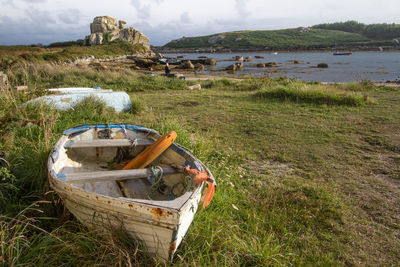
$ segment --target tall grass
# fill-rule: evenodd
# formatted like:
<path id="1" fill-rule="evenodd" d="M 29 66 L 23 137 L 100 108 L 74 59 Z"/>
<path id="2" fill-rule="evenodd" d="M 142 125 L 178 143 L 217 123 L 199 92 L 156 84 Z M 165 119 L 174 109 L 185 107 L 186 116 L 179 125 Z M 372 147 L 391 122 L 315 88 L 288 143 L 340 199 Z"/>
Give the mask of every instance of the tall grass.
<path id="1" fill-rule="evenodd" d="M 117 113 L 99 100 L 90 98 L 68 111 L 57 111 L 46 105 L 30 105 L 23 109 L 19 105 L 32 97 L 43 94 L 43 90 L 35 90 L 30 94 L 20 94 L 10 91 L 0 95 L 0 150 L 7 153 L 11 168 L 0 172 L 0 265 L 12 266 L 27 265 L 54 265 L 143 266 L 161 264 L 149 256 L 139 242 L 128 240 L 120 228 L 105 233 L 97 229 L 86 229 L 65 211 L 59 198 L 49 187 L 47 180 L 46 165 L 48 154 L 65 129 L 81 124 L 119 122 L 143 124 L 163 134 L 174 129 L 178 134 L 177 142 L 188 148 L 209 167 L 217 179 L 218 187 L 212 204 L 205 210 L 199 210 L 172 263 L 178 265 L 280 266 L 293 265 L 329 265 L 352 264 L 359 261 L 348 248 L 358 248 L 359 244 L 351 235 L 351 231 L 344 226 L 349 218 L 344 196 L 338 192 L 338 184 L 327 180 L 340 177 L 325 175 L 333 172 L 354 174 L 356 169 L 345 169 L 344 164 L 360 166 L 358 150 L 351 149 L 358 162 L 343 162 L 343 151 L 349 152 L 352 147 L 361 147 L 370 142 L 380 148 L 389 147 L 376 138 L 370 140 L 359 138 L 360 124 L 356 130 L 347 128 L 338 123 L 343 116 L 359 119 L 369 108 L 359 107 L 348 109 L 315 106 L 313 104 L 354 105 L 343 100 L 331 100 L 341 95 L 352 95 L 356 90 L 339 86 L 303 83 L 285 79 L 261 79 L 206 81 L 201 83 L 206 90 L 193 92 L 180 90 L 188 82 L 140 75 L 127 71 L 95 71 L 88 68 L 41 66 L 30 66 L 20 70 L 16 68 L 10 74 L 12 85 L 24 82 L 33 89 L 63 86 L 90 86 L 99 85 L 104 88 L 116 88 L 138 93 L 131 94 L 133 112 Z M 267 101 L 272 97 L 261 93 L 280 89 L 299 91 L 292 96 L 286 93 Z M 321 120 L 313 115 L 316 110 L 333 113 L 334 119 Z M 291 125 L 291 116 L 304 111 L 310 122 L 297 121 Z M 291 169 L 287 171 L 270 172 L 276 162 Z M 201 105 L 181 106 L 176 104 L 182 101 L 204 101 Z M 361 87 L 356 94 L 369 93 L 369 88 Z M 313 97 L 314 91 L 322 91 L 322 99 Z M 291 102 L 287 105 L 275 104 L 275 99 Z M 297 101 L 313 105 L 296 105 Z M 264 101 L 254 101 L 254 95 Z M 383 115 L 374 110 L 374 116 Z M 359 143 L 348 143 L 354 139 Z M 354 109 L 361 110 L 353 115 Z"/>
<path id="2" fill-rule="evenodd" d="M 314 85 L 298 82 L 292 82 L 287 85 L 280 85 L 263 88 L 253 96 L 260 99 L 276 99 L 286 101 L 291 101 L 299 103 L 311 103 L 316 104 L 337 105 L 358 106 L 362 106 L 373 101 L 367 96 L 357 92 L 351 92 L 340 89 L 334 86 L 320 85 Z"/>
<path id="3" fill-rule="evenodd" d="M 42 90 L 47 88 L 68 87 L 94 87 L 98 86 L 102 88 L 119 90 L 123 90 L 129 92 L 134 92 L 150 90 L 160 90 L 173 89 L 180 90 L 191 84 L 191 82 L 163 77 L 155 77 L 148 75 L 141 75 L 136 72 L 128 70 L 122 70 L 115 71 L 109 70 L 100 72 L 90 68 L 89 66 L 83 67 L 55 65 L 40 65 L 32 64 L 25 67 L 18 65 L 9 69 L 6 73 L 8 76 L 11 87 L 18 85 L 27 85 L 32 90 Z"/>

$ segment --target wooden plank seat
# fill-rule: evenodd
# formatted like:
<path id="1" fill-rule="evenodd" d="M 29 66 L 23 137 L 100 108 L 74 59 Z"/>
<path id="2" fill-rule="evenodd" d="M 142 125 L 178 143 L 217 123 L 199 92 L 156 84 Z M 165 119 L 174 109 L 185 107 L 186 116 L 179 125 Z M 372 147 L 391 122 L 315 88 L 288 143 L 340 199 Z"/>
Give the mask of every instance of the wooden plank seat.
<path id="1" fill-rule="evenodd" d="M 148 168 L 146 169 L 140 169 L 122 170 L 104 171 L 82 172 L 59 174 L 60 178 L 68 184 L 77 184 L 93 182 L 114 181 L 143 178 L 153 175 L 152 169 Z M 168 174 L 172 174 L 179 173 L 183 171 L 183 169 L 179 169 L 168 167 L 166 168 L 162 168 L 163 175 Z"/>
<path id="2" fill-rule="evenodd" d="M 64 148 L 68 149 L 71 148 L 85 148 L 106 147 L 118 147 L 139 146 L 143 146 L 150 145 L 155 142 L 154 141 L 150 139 L 139 139 L 135 140 L 123 139 L 97 139 L 93 140 L 70 140 L 65 143 Z"/>

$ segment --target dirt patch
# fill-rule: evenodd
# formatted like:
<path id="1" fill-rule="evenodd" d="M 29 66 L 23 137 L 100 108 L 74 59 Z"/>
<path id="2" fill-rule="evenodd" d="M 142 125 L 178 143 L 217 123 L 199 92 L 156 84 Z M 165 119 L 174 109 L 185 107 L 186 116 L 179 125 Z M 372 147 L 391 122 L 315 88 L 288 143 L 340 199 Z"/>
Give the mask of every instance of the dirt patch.
<path id="1" fill-rule="evenodd" d="M 246 164 L 245 164 L 240 167 L 246 170 L 250 173 L 254 175 L 255 174 L 269 176 L 277 178 L 283 177 L 289 175 L 293 173 L 295 169 L 288 164 L 275 161 L 265 160 L 267 161 L 251 161 Z"/>
<path id="2" fill-rule="evenodd" d="M 177 105 L 184 106 L 198 106 L 200 103 L 197 101 L 185 101 L 183 102 L 177 103 Z"/>

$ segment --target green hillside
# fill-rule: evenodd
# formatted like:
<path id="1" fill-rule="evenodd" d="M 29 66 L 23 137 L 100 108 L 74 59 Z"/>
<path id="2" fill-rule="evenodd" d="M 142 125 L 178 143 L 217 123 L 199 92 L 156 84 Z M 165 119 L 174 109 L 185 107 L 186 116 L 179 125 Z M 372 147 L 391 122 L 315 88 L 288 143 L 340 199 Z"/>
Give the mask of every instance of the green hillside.
<path id="1" fill-rule="evenodd" d="M 186 49 L 204 48 L 229 49 L 301 49 L 322 48 L 334 46 L 380 45 L 390 43 L 390 42 L 372 40 L 360 34 L 347 32 L 336 30 L 332 30 L 312 28 L 302 28 L 278 30 L 248 31 L 229 32 L 205 36 L 195 37 L 185 37 L 170 42 L 164 46 L 165 48 Z"/>

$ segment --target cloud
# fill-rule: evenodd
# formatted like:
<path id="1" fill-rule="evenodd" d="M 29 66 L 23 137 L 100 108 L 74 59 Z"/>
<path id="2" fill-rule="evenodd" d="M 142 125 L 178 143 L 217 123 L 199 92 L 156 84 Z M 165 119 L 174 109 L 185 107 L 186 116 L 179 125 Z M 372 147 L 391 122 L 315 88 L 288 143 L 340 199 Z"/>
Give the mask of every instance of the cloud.
<path id="1" fill-rule="evenodd" d="M 180 22 L 184 24 L 191 24 L 192 22 L 191 18 L 190 17 L 188 12 L 185 12 L 181 14 L 180 18 Z"/>
<path id="2" fill-rule="evenodd" d="M 149 19 L 151 15 L 151 9 L 153 4 L 160 4 L 165 1 L 163 0 L 149 0 L 145 1 L 139 0 L 131 0 L 131 5 L 136 9 L 138 17 L 141 19 Z M 147 4 L 143 4 L 144 1 Z"/>
<path id="3" fill-rule="evenodd" d="M 66 24 L 79 24 L 82 14 L 79 9 L 68 9 L 59 13 L 58 16 L 59 20 L 65 23 Z"/>
<path id="4" fill-rule="evenodd" d="M 22 19 L 4 15 L 0 17 L 0 39 L 2 44 L 5 45 L 26 44 L 39 43 L 47 44 L 53 42 L 81 39 L 87 34 L 87 27 L 78 26 L 74 27 L 68 25 L 72 24 L 58 24 L 52 15 L 52 13 L 48 11 L 41 11 L 34 8 L 24 10 L 24 18 Z"/>
<path id="5" fill-rule="evenodd" d="M 46 0 L 22 0 L 22 1 L 30 4 L 37 3 L 44 3 L 48 1 Z"/>
<path id="6" fill-rule="evenodd" d="M 236 12 L 239 17 L 238 21 L 245 19 L 252 14 L 250 13 L 252 12 L 247 11 L 247 0 L 235 0 L 235 8 Z"/>

